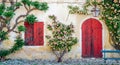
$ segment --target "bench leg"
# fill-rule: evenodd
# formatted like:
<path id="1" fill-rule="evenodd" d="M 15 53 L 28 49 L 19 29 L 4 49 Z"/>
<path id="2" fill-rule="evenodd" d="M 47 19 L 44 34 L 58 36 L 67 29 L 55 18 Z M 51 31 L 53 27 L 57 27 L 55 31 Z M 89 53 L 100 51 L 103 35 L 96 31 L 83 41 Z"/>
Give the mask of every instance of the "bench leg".
<path id="1" fill-rule="evenodd" d="M 104 59 L 104 63 L 106 63 L 106 59 Z"/>
<path id="2" fill-rule="evenodd" d="M 117 61 L 116 59 L 116 63 L 119 63 L 118 59 Z"/>

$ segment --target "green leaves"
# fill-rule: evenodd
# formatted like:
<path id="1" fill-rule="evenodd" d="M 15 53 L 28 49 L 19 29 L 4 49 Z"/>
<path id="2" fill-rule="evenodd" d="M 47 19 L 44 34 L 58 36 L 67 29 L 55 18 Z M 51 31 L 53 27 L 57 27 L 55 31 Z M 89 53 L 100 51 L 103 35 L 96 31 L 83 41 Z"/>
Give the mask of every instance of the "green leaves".
<path id="1" fill-rule="evenodd" d="M 30 6 L 28 7 L 32 6 L 42 11 L 44 11 L 48 10 L 49 7 L 48 6 L 46 2 L 43 2 L 41 3 L 37 1 L 33 2 L 29 0 L 22 0 L 22 3 L 25 5 Z"/>
<path id="2" fill-rule="evenodd" d="M 49 9 L 47 8 L 49 8 L 47 3 L 45 2 L 41 3 L 40 4 L 39 10 L 45 11 Z"/>
<path id="3" fill-rule="evenodd" d="M 79 7 L 77 6 L 69 6 L 67 7 L 71 10 L 69 12 L 72 14 L 74 14 L 78 12 L 79 12 Z"/>
<path id="4" fill-rule="evenodd" d="M 72 14 L 84 14 L 84 15 L 88 14 L 87 11 L 86 7 L 85 9 L 84 7 L 83 10 L 79 10 L 81 9 L 77 6 L 68 6 L 69 10 L 69 13 Z"/>
<path id="5" fill-rule="evenodd" d="M 48 10 L 48 6 L 46 2 L 43 2 L 41 3 L 37 1 L 33 2 L 32 1 L 32 5 L 36 8 L 40 10 L 44 11 Z"/>
<path id="6" fill-rule="evenodd" d="M 29 0 L 22 0 L 21 2 L 26 5 L 30 6 L 31 5 L 31 1 Z"/>
<path id="7" fill-rule="evenodd" d="M 6 17 L 13 17 L 14 13 L 13 11 L 7 11 L 2 14 Z"/>
<path id="8" fill-rule="evenodd" d="M 34 24 L 35 21 L 37 21 L 35 16 L 32 14 L 33 15 L 28 15 L 25 20 L 27 22 L 30 24 Z"/>
<path id="9" fill-rule="evenodd" d="M 36 8 L 39 9 L 40 5 L 41 4 L 37 1 L 33 2 L 32 1 L 32 5 Z"/>
<path id="10" fill-rule="evenodd" d="M 15 43 L 11 49 L 7 50 L 0 50 L 0 56 L 6 56 L 22 48 L 25 43 L 26 42 L 22 41 L 24 40 L 19 37 L 17 37 L 17 40 L 16 38 Z"/>
<path id="11" fill-rule="evenodd" d="M 48 40 L 49 45 L 48 43 L 48 45 L 55 51 L 64 51 L 62 50 L 70 51 L 73 45 L 75 45 L 77 42 L 78 41 L 76 37 L 72 37 L 72 33 L 75 31 L 73 30 L 74 28 L 72 24 L 68 25 L 66 25 L 62 23 L 61 23 L 58 21 L 56 21 L 56 17 L 53 15 L 48 17 L 51 18 L 53 21 L 51 25 L 50 23 L 47 27 L 48 30 L 51 31 L 52 35 L 47 36 L 49 35 L 46 36 L 46 37 Z"/>
<path id="12" fill-rule="evenodd" d="M 15 43 L 12 49 L 9 50 L 12 52 L 14 52 L 18 50 L 23 47 L 23 46 L 25 43 L 22 38 L 18 37 L 17 38 L 15 41 Z"/>
<path id="13" fill-rule="evenodd" d="M 47 28 L 49 30 L 53 30 L 51 25 L 48 25 Z"/>
<path id="14" fill-rule="evenodd" d="M 101 19 L 103 19 L 104 20 L 107 26 L 111 36 L 113 43 L 114 48 L 119 49 L 120 51 L 120 16 L 117 14 L 120 14 L 119 9 L 120 11 L 119 3 L 115 3 L 111 0 L 110 1 L 106 0 L 99 5 L 102 6 L 101 9 L 102 7 L 101 12 L 101 16 L 102 14 Z"/>
<path id="15" fill-rule="evenodd" d="M 24 33 L 26 29 L 25 27 L 21 25 L 22 26 L 18 26 L 18 31 L 21 32 L 23 31 Z"/>
<path id="16" fill-rule="evenodd" d="M 14 6 L 19 7 L 23 5 L 19 2 L 18 2 L 14 4 L 16 5 Z"/>
<path id="17" fill-rule="evenodd" d="M 2 13 L 3 13 L 5 9 L 5 5 L 4 4 L 0 4 L 0 15 L 2 15 Z"/>
<path id="18" fill-rule="evenodd" d="M 0 40 L 4 40 L 8 39 L 7 34 L 7 32 L 1 31 L 0 32 Z"/>

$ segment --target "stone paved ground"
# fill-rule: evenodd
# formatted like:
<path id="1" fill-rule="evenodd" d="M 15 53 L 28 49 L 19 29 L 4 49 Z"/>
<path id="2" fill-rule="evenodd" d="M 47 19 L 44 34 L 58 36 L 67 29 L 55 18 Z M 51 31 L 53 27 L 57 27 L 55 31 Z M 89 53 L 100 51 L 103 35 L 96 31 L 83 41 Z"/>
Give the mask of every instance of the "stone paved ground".
<path id="1" fill-rule="evenodd" d="M 28 60 L 7 60 L 3 62 L 0 62 L 0 65 L 120 65 L 120 61 L 117 61 L 117 62 L 114 60 L 107 60 L 105 64 L 103 59 L 79 59 L 75 60 L 71 59 L 73 60 L 70 59 L 65 61 L 64 62 L 58 63 L 56 61 L 52 61 L 40 60 L 30 60 L 32 61 Z"/>

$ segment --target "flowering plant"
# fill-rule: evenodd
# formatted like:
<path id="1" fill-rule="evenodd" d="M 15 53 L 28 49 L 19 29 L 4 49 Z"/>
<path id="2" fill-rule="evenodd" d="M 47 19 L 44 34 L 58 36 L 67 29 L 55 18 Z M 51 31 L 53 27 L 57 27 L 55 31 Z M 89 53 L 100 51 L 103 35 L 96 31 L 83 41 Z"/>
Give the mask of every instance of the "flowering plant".
<path id="1" fill-rule="evenodd" d="M 72 24 L 68 25 L 66 25 L 62 23 L 61 23 L 58 21 L 56 21 L 56 17 L 53 15 L 54 16 L 49 16 L 49 19 L 50 17 L 53 21 L 51 25 L 49 24 L 47 27 L 48 30 L 52 32 L 52 33 L 51 37 L 50 35 L 47 35 L 46 37 L 48 40 L 48 44 L 51 48 L 53 52 L 57 57 L 58 58 L 58 62 L 61 62 L 62 60 L 62 56 L 63 58 L 64 54 L 70 51 L 73 45 L 75 45 L 77 42 L 78 41 L 76 37 L 75 36 L 74 38 L 72 33 L 74 33 L 74 26 Z"/>
<path id="2" fill-rule="evenodd" d="M 120 3 L 118 2 L 113 2 L 113 0 L 107 1 L 109 0 L 105 0 L 101 2 L 99 6 L 100 6 L 101 10 L 101 19 L 106 22 L 105 23 L 107 26 L 109 31 L 110 39 L 113 41 L 111 42 L 110 40 L 110 42 L 114 48 L 120 50 L 120 5 L 119 7 Z"/>

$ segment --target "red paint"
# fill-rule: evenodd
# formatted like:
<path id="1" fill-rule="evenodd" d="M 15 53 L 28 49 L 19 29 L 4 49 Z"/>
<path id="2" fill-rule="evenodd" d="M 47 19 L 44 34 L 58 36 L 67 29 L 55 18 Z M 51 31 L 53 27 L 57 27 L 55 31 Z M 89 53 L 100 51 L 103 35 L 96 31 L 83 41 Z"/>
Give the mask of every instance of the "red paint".
<path id="1" fill-rule="evenodd" d="M 34 34 L 33 29 L 33 24 L 30 24 L 26 22 L 24 24 L 26 28 L 25 35 L 25 42 L 26 44 L 24 45 L 33 45 L 34 44 L 33 37 L 33 32 Z"/>
<path id="2" fill-rule="evenodd" d="M 87 20 L 83 23 L 82 28 L 82 57 L 86 58 L 84 57 L 90 57 L 101 58 L 102 56 L 101 49 L 102 51 L 102 26 L 100 22 L 98 20 L 90 18 L 90 19 Z"/>
<path id="3" fill-rule="evenodd" d="M 44 41 L 44 26 L 43 22 L 35 22 L 34 25 L 34 44 L 37 45 L 43 45 Z"/>
<path id="4" fill-rule="evenodd" d="M 24 24 L 26 28 L 25 37 L 25 38 L 26 45 L 33 46 L 37 46 L 45 44 L 44 43 L 44 26 L 43 22 L 35 22 L 34 24 L 30 24 L 26 22 Z"/>

